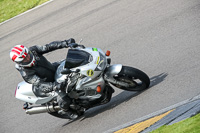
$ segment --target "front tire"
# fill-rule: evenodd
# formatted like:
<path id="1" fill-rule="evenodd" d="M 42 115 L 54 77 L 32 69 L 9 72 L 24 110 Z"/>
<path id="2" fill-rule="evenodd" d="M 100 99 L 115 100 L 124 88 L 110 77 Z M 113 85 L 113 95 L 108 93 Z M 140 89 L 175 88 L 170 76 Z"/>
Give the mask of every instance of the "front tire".
<path id="1" fill-rule="evenodd" d="M 117 82 L 122 82 L 128 84 L 128 87 L 123 86 L 121 85 L 115 84 L 111 83 L 118 88 L 129 91 L 140 91 L 144 90 L 148 88 L 150 84 L 150 80 L 148 76 L 142 71 L 138 69 L 131 67 L 127 66 L 123 66 L 122 69 L 119 74 L 118 74 L 114 76 L 115 80 L 119 81 Z"/>

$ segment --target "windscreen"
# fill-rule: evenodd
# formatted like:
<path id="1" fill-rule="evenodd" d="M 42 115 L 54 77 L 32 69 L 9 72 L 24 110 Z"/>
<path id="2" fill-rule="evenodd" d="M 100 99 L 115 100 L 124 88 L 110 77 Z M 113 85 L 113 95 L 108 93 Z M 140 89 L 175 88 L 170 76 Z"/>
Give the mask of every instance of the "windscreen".
<path id="1" fill-rule="evenodd" d="M 84 51 L 76 49 L 69 49 L 68 51 L 67 58 L 66 56 L 65 68 L 70 68 L 68 69 L 84 65 L 89 63 L 89 59 L 91 55 L 88 53 Z"/>

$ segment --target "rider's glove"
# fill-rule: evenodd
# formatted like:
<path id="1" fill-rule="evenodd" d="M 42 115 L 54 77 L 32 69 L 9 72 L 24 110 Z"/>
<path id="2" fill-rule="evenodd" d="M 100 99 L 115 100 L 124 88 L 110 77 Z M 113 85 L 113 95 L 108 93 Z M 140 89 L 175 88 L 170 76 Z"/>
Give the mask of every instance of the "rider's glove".
<path id="1" fill-rule="evenodd" d="M 68 48 L 69 46 L 69 44 L 75 43 L 75 40 L 72 38 L 70 38 L 70 39 L 62 41 L 62 47 L 64 47 Z"/>
<path id="2" fill-rule="evenodd" d="M 66 40 L 68 44 L 75 43 L 75 40 L 73 38 L 69 38 L 71 39 Z"/>
<path id="3" fill-rule="evenodd" d="M 72 43 L 67 45 L 69 46 L 67 47 L 74 48 L 75 48 L 79 46 L 77 43 Z"/>

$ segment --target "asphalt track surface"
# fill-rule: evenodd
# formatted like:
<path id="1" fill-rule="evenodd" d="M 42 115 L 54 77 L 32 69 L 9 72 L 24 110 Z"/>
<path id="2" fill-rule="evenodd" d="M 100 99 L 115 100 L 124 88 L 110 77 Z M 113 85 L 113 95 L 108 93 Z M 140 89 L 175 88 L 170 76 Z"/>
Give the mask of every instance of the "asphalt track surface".
<path id="1" fill-rule="evenodd" d="M 83 0 L 55 0 L 50 3 L 1 25 L 0 26 L 0 69 L 1 73 L 0 102 L 1 105 L 0 110 L 1 114 L 0 119 L 0 129 L 1 133 L 17 133 L 21 132 L 26 133 L 38 133 L 45 132 L 52 133 L 56 132 L 61 133 L 65 132 L 76 133 L 101 133 L 125 123 L 149 114 L 200 94 L 199 84 L 200 74 L 199 75 L 200 67 L 200 29 L 200 0 L 177 0 L 173 1 L 155 0 L 103 0 L 99 1 Z M 83 119 L 70 123 L 66 120 L 56 118 L 47 114 L 31 115 L 26 115 L 22 108 L 23 102 L 14 98 L 15 87 L 22 79 L 20 75 L 14 67 L 14 63 L 9 58 L 9 51 L 11 47 L 17 44 L 23 44 L 27 46 L 38 45 L 43 45 L 55 40 L 62 40 L 70 38 L 71 36 L 77 40 L 83 39 L 83 45 L 90 47 L 100 47 L 103 51 L 110 50 L 111 52 L 112 64 L 120 63 L 126 65 L 135 67 L 140 69 L 147 73 L 151 79 L 151 85 L 149 89 L 141 93 L 123 91 L 116 88 L 111 102 L 105 105 L 88 110 Z M 65 49 L 46 54 L 46 56 L 51 62 L 65 58 L 68 49 Z"/>

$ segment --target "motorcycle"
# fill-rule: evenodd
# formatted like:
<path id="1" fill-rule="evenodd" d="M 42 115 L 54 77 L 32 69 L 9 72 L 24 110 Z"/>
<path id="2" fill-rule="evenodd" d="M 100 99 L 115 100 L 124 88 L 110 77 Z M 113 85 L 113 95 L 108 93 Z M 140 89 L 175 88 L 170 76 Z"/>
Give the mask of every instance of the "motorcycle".
<path id="1" fill-rule="evenodd" d="M 142 91 L 148 88 L 150 83 L 149 77 L 142 71 L 138 69 L 120 64 L 111 65 L 110 50 L 105 53 L 99 48 L 85 47 L 83 45 L 75 44 L 71 44 L 67 54 L 66 59 L 62 61 L 58 67 L 55 75 L 55 79 L 58 83 L 65 82 L 67 83 L 65 90 L 67 94 L 72 100 L 69 108 L 74 111 L 76 111 L 79 115 L 83 115 L 85 111 L 93 107 L 108 103 L 111 99 L 112 95 L 114 92 L 112 85 L 120 89 L 128 91 Z M 23 108 L 27 114 L 31 115 L 33 114 L 48 113 L 56 117 L 67 119 L 68 117 L 63 114 L 58 113 L 61 109 L 58 105 L 57 98 L 59 94 L 55 91 L 48 93 L 48 96 L 44 97 L 37 96 L 37 92 L 34 91 L 32 85 L 22 80 L 18 85 L 15 91 L 15 97 L 20 100 L 25 101 Z"/>

